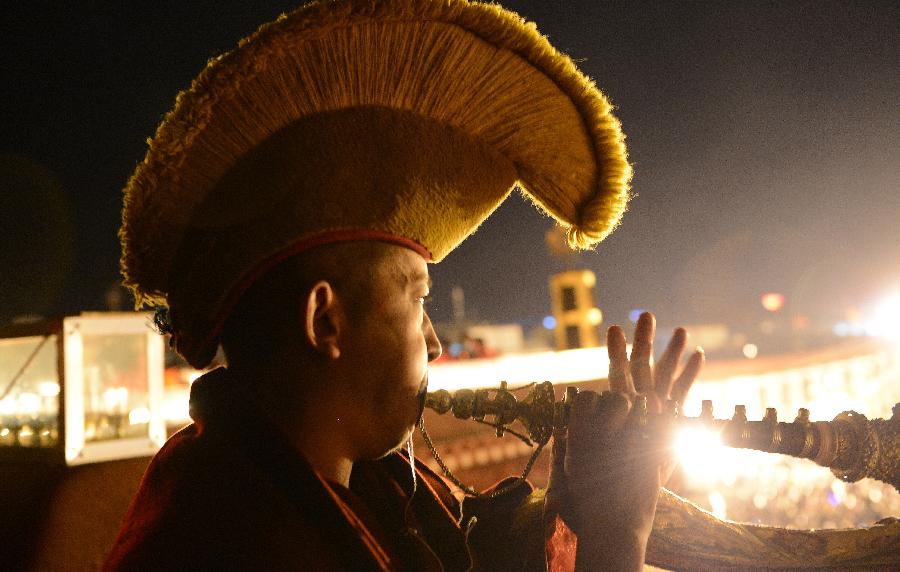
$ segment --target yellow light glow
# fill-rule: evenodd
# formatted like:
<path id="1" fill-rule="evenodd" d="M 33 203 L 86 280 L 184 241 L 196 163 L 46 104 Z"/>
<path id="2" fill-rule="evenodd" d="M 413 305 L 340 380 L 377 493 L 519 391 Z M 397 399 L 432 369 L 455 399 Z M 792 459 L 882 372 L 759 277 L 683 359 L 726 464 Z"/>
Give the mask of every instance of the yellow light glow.
<path id="1" fill-rule="evenodd" d="M 590 271 L 585 271 L 582 277 L 583 283 L 586 287 L 591 288 L 595 287 L 596 281 L 596 277 L 594 273 Z"/>
<path id="2" fill-rule="evenodd" d="M 775 292 L 770 292 L 761 296 L 761 303 L 765 309 L 771 312 L 777 312 L 784 306 L 785 298 L 783 294 Z"/>
<path id="3" fill-rule="evenodd" d="M 141 407 L 133 409 L 129 412 L 128 416 L 130 425 L 137 425 L 149 423 L 151 418 L 151 414 L 149 409 L 145 407 Z"/>
<path id="4" fill-rule="evenodd" d="M 606 347 L 567 350 L 555 352 L 551 351 L 522 354 L 508 354 L 494 358 L 452 361 L 435 364 L 429 367 L 429 390 L 446 389 L 450 391 L 466 388 L 485 388 L 496 387 L 500 380 L 507 380 L 511 386 L 530 383 L 536 380 L 558 383 L 568 383 L 603 378 L 608 375 L 609 360 Z"/>
<path id="5" fill-rule="evenodd" d="M 19 431 L 18 437 L 20 442 L 24 445 L 29 446 L 33 444 L 32 441 L 34 437 L 34 432 L 31 426 L 25 424 Z"/>
<path id="6" fill-rule="evenodd" d="M 727 518 L 727 504 L 723 495 L 718 491 L 712 491 L 708 496 L 711 507 L 711 512 L 718 518 L 723 520 Z"/>
<path id="7" fill-rule="evenodd" d="M 727 447 L 722 442 L 718 432 L 702 427 L 687 427 L 680 430 L 676 435 L 673 446 L 678 460 L 686 476 L 694 482 L 711 486 L 718 484 L 732 485 L 739 477 L 757 474 L 761 467 L 777 462 L 775 456 L 757 451 Z"/>
<path id="8" fill-rule="evenodd" d="M 38 413 L 41 409 L 41 401 L 39 396 L 33 393 L 22 393 L 19 397 L 19 411 L 24 414 L 31 415 Z"/>
<path id="9" fill-rule="evenodd" d="M 161 407 L 162 416 L 165 422 L 169 424 L 182 423 L 190 422 L 189 407 L 189 393 L 186 389 L 176 388 L 167 389 L 166 394 Z"/>
<path id="10" fill-rule="evenodd" d="M 696 473 L 700 476 L 711 476 L 717 469 L 718 460 L 715 452 L 723 447 L 719 435 L 714 432 L 701 428 L 685 428 L 680 431 L 676 438 L 674 447 L 679 460 L 687 472 Z"/>
<path id="11" fill-rule="evenodd" d="M 103 401 L 107 411 L 112 411 L 124 408 L 126 406 L 128 399 L 128 389 L 124 387 L 108 388 L 102 395 Z"/>
<path id="12" fill-rule="evenodd" d="M 749 359 L 755 359 L 758 355 L 758 348 L 755 344 L 749 343 L 742 346 L 742 352 L 745 357 Z"/>
<path id="13" fill-rule="evenodd" d="M 900 340 L 900 292 L 889 296 L 881 301 L 874 310 L 872 318 L 867 325 L 866 329 L 868 334 L 877 336 Z"/>
<path id="14" fill-rule="evenodd" d="M 0 401 L 0 415 L 13 415 L 17 412 L 18 408 L 18 404 L 16 398 L 10 396 Z"/>
<path id="15" fill-rule="evenodd" d="M 41 396 L 46 397 L 54 397 L 60 394 L 60 386 L 54 381 L 45 381 L 38 384 L 38 392 Z"/>
<path id="16" fill-rule="evenodd" d="M 599 325 L 602 321 L 602 311 L 598 308 L 594 307 L 589 310 L 587 314 L 587 319 L 591 325 Z"/>

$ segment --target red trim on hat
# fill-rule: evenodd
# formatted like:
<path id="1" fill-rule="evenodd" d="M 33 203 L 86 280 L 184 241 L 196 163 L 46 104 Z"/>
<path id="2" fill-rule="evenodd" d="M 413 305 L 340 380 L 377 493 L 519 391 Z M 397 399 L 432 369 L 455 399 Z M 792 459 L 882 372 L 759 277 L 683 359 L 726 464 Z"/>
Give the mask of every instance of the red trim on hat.
<path id="1" fill-rule="evenodd" d="M 385 232 L 368 229 L 338 229 L 302 238 L 289 245 L 269 258 L 263 261 L 242 277 L 240 281 L 230 289 L 224 303 L 220 307 L 214 318 L 209 334 L 205 337 L 198 349 L 203 349 L 216 342 L 221 333 L 227 318 L 247 290 L 269 271 L 282 262 L 301 253 L 316 247 L 336 243 L 356 241 L 376 241 L 399 245 L 415 251 L 428 262 L 433 258 L 427 248 L 414 240 Z"/>

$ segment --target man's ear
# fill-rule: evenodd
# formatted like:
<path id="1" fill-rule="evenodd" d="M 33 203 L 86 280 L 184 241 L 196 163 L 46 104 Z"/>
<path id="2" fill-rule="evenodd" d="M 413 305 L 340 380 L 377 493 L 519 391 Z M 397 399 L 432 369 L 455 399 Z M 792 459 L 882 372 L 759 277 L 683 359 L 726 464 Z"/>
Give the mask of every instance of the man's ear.
<path id="1" fill-rule="evenodd" d="M 340 348 L 338 342 L 338 337 L 342 324 L 340 308 L 333 287 L 326 281 L 318 281 L 308 292 L 304 307 L 305 311 L 304 316 L 305 335 L 311 347 L 316 351 L 331 359 L 337 359 L 340 355 Z"/>

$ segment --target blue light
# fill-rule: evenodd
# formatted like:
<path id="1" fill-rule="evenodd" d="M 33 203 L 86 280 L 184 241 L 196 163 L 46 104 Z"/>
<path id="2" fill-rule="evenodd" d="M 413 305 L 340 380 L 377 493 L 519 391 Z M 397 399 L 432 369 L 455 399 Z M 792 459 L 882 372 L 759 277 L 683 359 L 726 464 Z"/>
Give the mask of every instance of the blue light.
<path id="1" fill-rule="evenodd" d="M 543 319 L 542 323 L 544 328 L 550 330 L 554 329 L 557 323 L 555 318 L 550 314 Z"/>
<path id="2" fill-rule="evenodd" d="M 630 311 L 628 316 L 630 321 L 633 323 L 637 322 L 641 314 L 647 311 L 642 308 L 638 308 Z"/>
<path id="3" fill-rule="evenodd" d="M 450 344 L 449 349 L 449 353 L 451 357 L 458 357 L 464 348 L 463 344 L 457 342 Z"/>

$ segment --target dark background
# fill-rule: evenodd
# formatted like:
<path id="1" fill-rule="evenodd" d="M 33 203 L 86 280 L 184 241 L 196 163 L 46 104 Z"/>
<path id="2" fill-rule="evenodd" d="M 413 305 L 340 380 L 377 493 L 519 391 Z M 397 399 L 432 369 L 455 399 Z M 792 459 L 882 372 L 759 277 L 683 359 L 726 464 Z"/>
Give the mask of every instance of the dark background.
<path id="1" fill-rule="evenodd" d="M 620 2 L 534 0 L 503 3 L 530 19 L 593 78 L 618 108 L 635 168 L 635 198 L 621 228 L 593 252 L 582 254 L 576 262 L 598 273 L 598 301 L 609 322 L 623 322 L 632 308 L 655 309 L 664 324 L 714 322 L 739 325 L 759 318 L 761 293 L 776 290 L 787 295 L 786 313 L 807 315 L 817 324 L 840 319 L 900 286 L 900 9 L 896 2 Z M 239 39 L 297 3 L 296 2 L 136 2 L 65 6 L 25 2 L 5 5 L 0 40 L 0 114 L 0 323 L 20 314 L 47 314 L 104 308 L 118 278 L 118 229 L 122 189 L 160 119 L 209 58 L 234 47 Z M 543 236 L 553 224 L 516 196 L 432 272 L 435 279 L 433 315 L 438 322 L 450 318 L 450 287 L 464 287 L 469 317 L 536 326 L 549 311 L 547 276 L 569 264 L 550 255 Z"/>

